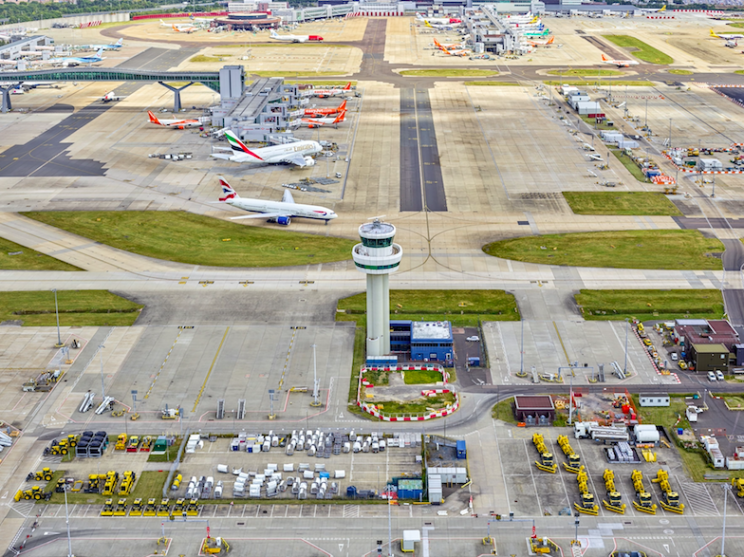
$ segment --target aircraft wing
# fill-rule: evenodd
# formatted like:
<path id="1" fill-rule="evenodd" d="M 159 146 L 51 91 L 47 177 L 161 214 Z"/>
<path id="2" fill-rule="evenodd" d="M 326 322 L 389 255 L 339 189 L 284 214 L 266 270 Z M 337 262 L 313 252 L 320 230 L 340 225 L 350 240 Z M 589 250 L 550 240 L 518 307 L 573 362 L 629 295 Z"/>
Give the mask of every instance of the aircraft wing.
<path id="1" fill-rule="evenodd" d="M 257 214 L 247 215 L 243 216 L 231 217 L 231 220 L 243 219 L 258 218 L 269 218 L 286 217 L 290 217 L 293 215 L 281 213 L 259 213 Z"/>
<path id="2" fill-rule="evenodd" d="M 282 159 L 282 162 L 287 162 L 298 166 L 303 167 L 307 166 L 304 156 L 297 154 Z"/>

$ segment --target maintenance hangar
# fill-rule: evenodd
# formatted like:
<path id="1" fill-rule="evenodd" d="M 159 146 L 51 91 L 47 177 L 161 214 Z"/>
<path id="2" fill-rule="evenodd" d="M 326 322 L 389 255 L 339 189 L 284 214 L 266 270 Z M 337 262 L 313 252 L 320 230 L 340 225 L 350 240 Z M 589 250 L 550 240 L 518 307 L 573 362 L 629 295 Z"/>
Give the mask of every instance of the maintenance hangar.
<path id="1" fill-rule="evenodd" d="M 402 321 L 390 321 L 391 335 L 391 352 L 409 352 L 411 361 L 438 362 L 451 363 L 453 359 L 453 338 L 451 322 L 417 322 L 400 320 Z"/>

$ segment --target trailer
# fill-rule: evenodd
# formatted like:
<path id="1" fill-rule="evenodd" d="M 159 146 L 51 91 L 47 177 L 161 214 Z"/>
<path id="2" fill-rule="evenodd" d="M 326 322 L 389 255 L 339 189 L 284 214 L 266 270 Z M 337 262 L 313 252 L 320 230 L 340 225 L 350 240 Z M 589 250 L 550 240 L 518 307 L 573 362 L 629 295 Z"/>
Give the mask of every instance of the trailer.
<path id="1" fill-rule="evenodd" d="M 629 440 L 630 438 L 627 428 L 621 427 L 601 426 L 596 422 L 576 422 L 574 425 L 574 434 L 576 439 L 589 438 L 597 442 L 612 443 L 616 443 Z"/>

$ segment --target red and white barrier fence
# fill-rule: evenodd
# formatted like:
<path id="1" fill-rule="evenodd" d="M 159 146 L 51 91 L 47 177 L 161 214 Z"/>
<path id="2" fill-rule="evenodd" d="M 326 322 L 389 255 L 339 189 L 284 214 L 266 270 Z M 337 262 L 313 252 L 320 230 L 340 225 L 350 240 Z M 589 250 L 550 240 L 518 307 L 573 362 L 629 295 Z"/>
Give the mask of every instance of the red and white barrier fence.
<path id="1" fill-rule="evenodd" d="M 676 19 L 675 16 L 654 16 L 648 15 L 647 14 L 646 19 L 651 19 L 658 20 L 656 19 L 662 20 L 660 19 L 667 20 Z"/>
<path id="2" fill-rule="evenodd" d="M 400 416 L 392 416 L 386 415 L 374 405 L 357 401 L 357 405 L 366 413 L 382 421 L 391 422 L 399 422 L 426 421 L 432 419 L 444 417 L 452 414 L 459 409 L 460 401 L 459 393 L 454 393 L 456 399 L 454 404 L 445 408 L 432 411 L 422 415 Z"/>
<path id="3" fill-rule="evenodd" d="M 723 11 L 712 10 L 696 9 L 676 9 L 674 10 L 669 10 L 670 12 L 683 14 L 684 13 L 696 13 L 708 15 L 712 15 L 717 16 L 724 15 Z"/>
<path id="4" fill-rule="evenodd" d="M 81 29 L 84 28 L 90 28 L 99 26 L 103 23 L 102 20 L 96 20 L 98 21 L 93 21 L 85 23 L 80 23 L 77 27 Z"/>

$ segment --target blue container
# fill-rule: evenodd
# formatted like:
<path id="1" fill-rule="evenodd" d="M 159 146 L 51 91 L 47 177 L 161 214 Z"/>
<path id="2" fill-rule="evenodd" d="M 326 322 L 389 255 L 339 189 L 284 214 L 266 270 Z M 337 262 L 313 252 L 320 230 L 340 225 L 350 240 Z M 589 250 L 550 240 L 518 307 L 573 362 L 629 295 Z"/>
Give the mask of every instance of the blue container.
<path id="1" fill-rule="evenodd" d="M 684 431 L 683 428 L 677 428 L 677 433 L 678 435 L 682 435 Z"/>
<path id="2" fill-rule="evenodd" d="M 328 471 L 322 471 L 319 473 L 319 477 L 322 479 L 323 478 L 330 479 L 330 475 Z"/>

